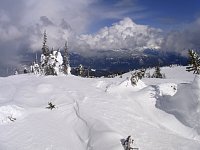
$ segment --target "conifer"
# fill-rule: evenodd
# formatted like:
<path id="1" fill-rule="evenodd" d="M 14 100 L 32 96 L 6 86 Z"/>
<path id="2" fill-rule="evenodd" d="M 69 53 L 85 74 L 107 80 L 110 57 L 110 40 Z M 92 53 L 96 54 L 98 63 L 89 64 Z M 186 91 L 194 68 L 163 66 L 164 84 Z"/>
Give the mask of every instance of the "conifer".
<path id="1" fill-rule="evenodd" d="M 193 74 L 200 74 L 200 59 L 198 54 L 193 50 L 189 50 L 188 52 L 189 56 L 189 65 L 191 66 L 186 67 L 186 71 L 191 72 L 189 71 L 193 71 Z"/>

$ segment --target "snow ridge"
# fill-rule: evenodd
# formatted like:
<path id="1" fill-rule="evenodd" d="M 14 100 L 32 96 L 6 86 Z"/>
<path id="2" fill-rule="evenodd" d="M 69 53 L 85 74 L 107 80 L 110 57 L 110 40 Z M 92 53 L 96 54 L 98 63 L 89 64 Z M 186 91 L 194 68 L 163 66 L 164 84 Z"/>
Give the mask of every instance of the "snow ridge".
<path id="1" fill-rule="evenodd" d="M 199 77 L 194 78 L 192 73 L 185 72 L 185 67 L 177 67 L 171 68 L 167 67 L 160 70 L 166 75 L 167 79 L 159 79 L 145 78 L 141 80 L 137 86 L 132 86 L 129 79 L 131 73 L 122 74 L 122 78 L 117 77 L 109 79 L 103 78 L 83 78 L 70 75 L 66 77 L 62 76 L 55 77 L 51 76 L 17 75 L 4 78 L 0 78 L 1 87 L 0 94 L 0 149 L 10 150 L 21 149 L 31 150 L 35 149 L 39 150 L 50 149 L 67 150 L 65 149 L 76 150 L 124 150 L 121 141 L 131 135 L 134 140 L 134 147 L 144 150 L 161 150 L 166 149 L 175 150 L 179 149 L 184 150 L 192 149 L 193 150 L 200 150 L 199 125 L 198 119 L 199 115 L 199 88 L 200 82 Z M 57 107 L 54 110 L 46 109 L 49 101 Z M 6 90 L 2 90 L 4 86 L 12 91 Z"/>

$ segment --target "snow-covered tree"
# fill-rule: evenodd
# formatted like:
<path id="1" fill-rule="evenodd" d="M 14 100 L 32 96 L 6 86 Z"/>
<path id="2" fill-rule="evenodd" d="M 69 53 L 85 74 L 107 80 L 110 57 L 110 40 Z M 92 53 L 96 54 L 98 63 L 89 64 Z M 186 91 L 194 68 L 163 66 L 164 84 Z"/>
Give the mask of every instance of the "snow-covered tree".
<path id="1" fill-rule="evenodd" d="M 138 81 L 139 81 L 139 79 L 137 75 L 138 74 L 132 74 L 131 79 L 130 77 L 131 83 L 133 86 L 136 86 Z"/>
<path id="2" fill-rule="evenodd" d="M 30 67 L 31 73 L 38 74 L 40 74 L 40 67 L 38 63 L 34 62 L 33 63 Z"/>
<path id="3" fill-rule="evenodd" d="M 27 68 L 25 67 L 23 71 L 25 75 L 26 74 L 28 73 L 28 72 Z"/>
<path id="4" fill-rule="evenodd" d="M 65 45 L 64 50 L 63 65 L 63 70 L 64 74 L 68 75 L 69 73 L 70 75 L 71 69 L 69 59 L 68 43 L 66 41 Z"/>
<path id="5" fill-rule="evenodd" d="M 137 73 L 139 79 L 141 79 L 145 77 L 145 75 L 146 69 L 140 69 Z"/>
<path id="6" fill-rule="evenodd" d="M 19 74 L 17 70 L 16 69 L 14 75 L 18 75 Z"/>
<path id="7" fill-rule="evenodd" d="M 49 56 L 49 52 L 50 54 L 49 49 L 47 45 L 47 36 L 46 31 L 44 31 L 43 44 L 42 50 L 42 54 L 45 56 Z"/>
<path id="8" fill-rule="evenodd" d="M 135 150 L 133 149 L 138 150 L 140 149 L 138 148 L 134 148 L 133 145 L 134 140 L 130 137 L 132 136 L 128 136 L 123 142 L 122 144 L 124 148 L 124 150 Z"/>
<path id="9" fill-rule="evenodd" d="M 159 66 L 155 67 L 155 70 L 152 76 L 154 78 L 163 78 L 163 75 L 161 74 L 161 70 Z"/>
<path id="10" fill-rule="evenodd" d="M 41 73 L 41 69 L 39 64 L 38 61 L 37 53 L 36 52 L 35 59 L 35 60 L 30 67 L 30 72 L 36 74 L 40 74 Z"/>
<path id="11" fill-rule="evenodd" d="M 47 75 L 52 75 L 52 67 L 51 69 L 49 65 L 48 65 L 50 54 L 49 49 L 46 43 L 47 43 L 47 35 L 45 30 L 43 40 L 43 44 L 41 58 L 41 68 L 42 74 Z"/>
<path id="12" fill-rule="evenodd" d="M 136 71 L 133 73 L 132 74 L 131 79 L 130 77 L 131 83 L 134 87 L 135 86 L 136 86 L 138 81 L 142 79 L 145 75 L 146 69 L 141 69 L 137 71 Z"/>
<path id="13" fill-rule="evenodd" d="M 47 64 L 50 72 L 46 75 L 59 75 L 62 71 L 63 58 L 59 50 L 56 51 L 54 50 L 50 53 L 48 62 Z"/>
<path id="14" fill-rule="evenodd" d="M 78 75 L 80 76 L 84 76 L 84 72 L 85 70 L 82 64 L 80 64 L 78 68 Z"/>
<path id="15" fill-rule="evenodd" d="M 190 66 L 186 67 L 186 71 L 191 72 L 189 71 L 193 71 L 194 74 L 200 74 L 200 59 L 198 54 L 193 50 L 189 50 L 188 55 L 189 53 L 189 60 L 190 58 L 189 63 Z"/>
<path id="16" fill-rule="evenodd" d="M 44 38 L 42 50 L 41 59 L 41 70 L 42 74 L 47 75 L 58 75 L 62 72 L 63 72 L 62 70 L 63 58 L 58 48 L 58 50 L 53 50 L 53 48 L 51 52 L 50 52 L 48 47 L 46 43 L 47 43 L 47 36 L 45 31 L 44 33 Z"/>

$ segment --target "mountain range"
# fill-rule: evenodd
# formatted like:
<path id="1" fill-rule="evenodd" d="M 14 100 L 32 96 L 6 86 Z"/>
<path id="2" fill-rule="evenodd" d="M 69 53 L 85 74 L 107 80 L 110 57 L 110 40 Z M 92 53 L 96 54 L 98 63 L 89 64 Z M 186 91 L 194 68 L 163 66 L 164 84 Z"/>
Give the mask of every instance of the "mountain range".
<path id="1" fill-rule="evenodd" d="M 102 76 L 107 76 L 111 74 L 129 72 L 127 71 L 142 68 L 146 68 L 158 66 L 168 66 L 174 64 L 183 65 L 187 65 L 188 61 L 188 58 L 179 54 L 180 53 L 168 52 L 164 52 L 160 50 L 150 49 L 146 49 L 142 51 L 140 50 L 134 50 L 134 51 L 126 49 L 116 49 L 114 50 L 103 50 L 95 52 L 95 53 L 96 54 L 87 56 L 87 52 L 86 54 L 82 54 L 74 52 L 70 52 L 70 64 L 72 68 L 72 69 L 77 67 L 81 64 L 87 69 L 89 68 L 94 70 L 97 72 L 92 75 L 99 77 Z M 7 66 L 2 66 L 0 70 L 0 76 L 6 76 L 14 74 L 15 70 L 19 70 L 19 72 L 23 72 L 23 68 L 25 67 L 29 67 L 31 64 L 35 59 L 35 53 L 27 53 L 27 54 L 23 56 L 23 60 L 17 67 Z M 40 55 L 38 52 L 38 60 L 39 62 L 39 57 Z"/>

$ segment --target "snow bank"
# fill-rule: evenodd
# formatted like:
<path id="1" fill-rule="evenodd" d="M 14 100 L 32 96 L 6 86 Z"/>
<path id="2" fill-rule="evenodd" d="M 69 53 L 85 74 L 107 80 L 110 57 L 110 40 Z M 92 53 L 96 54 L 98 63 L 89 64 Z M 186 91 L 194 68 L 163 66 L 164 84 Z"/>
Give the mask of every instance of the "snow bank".
<path id="1" fill-rule="evenodd" d="M 164 95 L 168 95 L 172 96 L 176 94 L 177 90 L 177 84 L 173 83 L 164 83 L 157 86 L 158 91 L 156 91 L 160 93 L 157 93 L 161 96 Z"/>
<path id="2" fill-rule="evenodd" d="M 139 80 L 138 79 L 137 85 L 132 85 L 130 80 L 128 79 L 125 80 L 120 83 L 112 84 L 109 86 L 108 85 L 107 91 L 109 92 L 113 92 L 128 91 L 138 91 L 146 87 L 146 86 L 143 81 Z"/>
<path id="3" fill-rule="evenodd" d="M 96 79 L 92 78 L 84 78 L 72 76 L 44 76 L 18 75 L 0 79 L 0 149 L 4 149 L 11 150 L 15 149 L 38 150 L 52 149 L 65 150 L 123 150 L 120 140 L 124 139 L 129 135 L 133 135 L 134 141 L 134 146 L 142 150 L 150 150 L 148 149 L 161 150 L 165 149 L 176 150 L 178 149 L 185 150 L 191 149 L 196 150 L 200 150 L 200 143 L 197 139 L 198 136 L 192 126 L 198 118 L 199 82 L 198 78 L 191 84 L 180 84 L 191 80 L 190 75 L 184 76 L 184 72 L 171 73 L 177 69 L 166 68 L 165 73 L 169 78 L 168 70 L 174 78 L 166 79 L 144 79 L 138 82 L 137 86 L 132 86 L 130 80 L 125 79 L 132 73 L 128 73 L 120 79 L 119 77 L 109 79 L 103 78 Z M 46 109 L 46 107 L 50 101 L 57 107 L 52 110 Z M 182 117 L 182 123 L 174 117 L 173 112 Z M 17 120 L 13 122 L 7 116 L 11 116 Z M 156 108 L 155 104 L 159 104 L 160 101 L 160 109 Z M 183 76 L 179 80 L 179 73 Z M 185 71 L 182 67 L 179 71 Z M 188 125 L 188 121 L 194 123 Z M 186 121 L 188 126 L 184 126 Z M 168 110 L 171 114 L 167 113 Z"/>
<path id="4" fill-rule="evenodd" d="M 192 83 L 188 84 L 182 84 L 178 86 L 178 90 L 176 94 L 173 97 L 173 93 L 169 94 L 172 96 L 166 96 L 160 97 L 158 104 L 158 107 L 163 110 L 167 112 L 172 114 L 184 124 L 189 127 L 193 128 L 200 134 L 200 89 L 200 79 L 199 75 L 196 75 L 194 80 Z"/>

